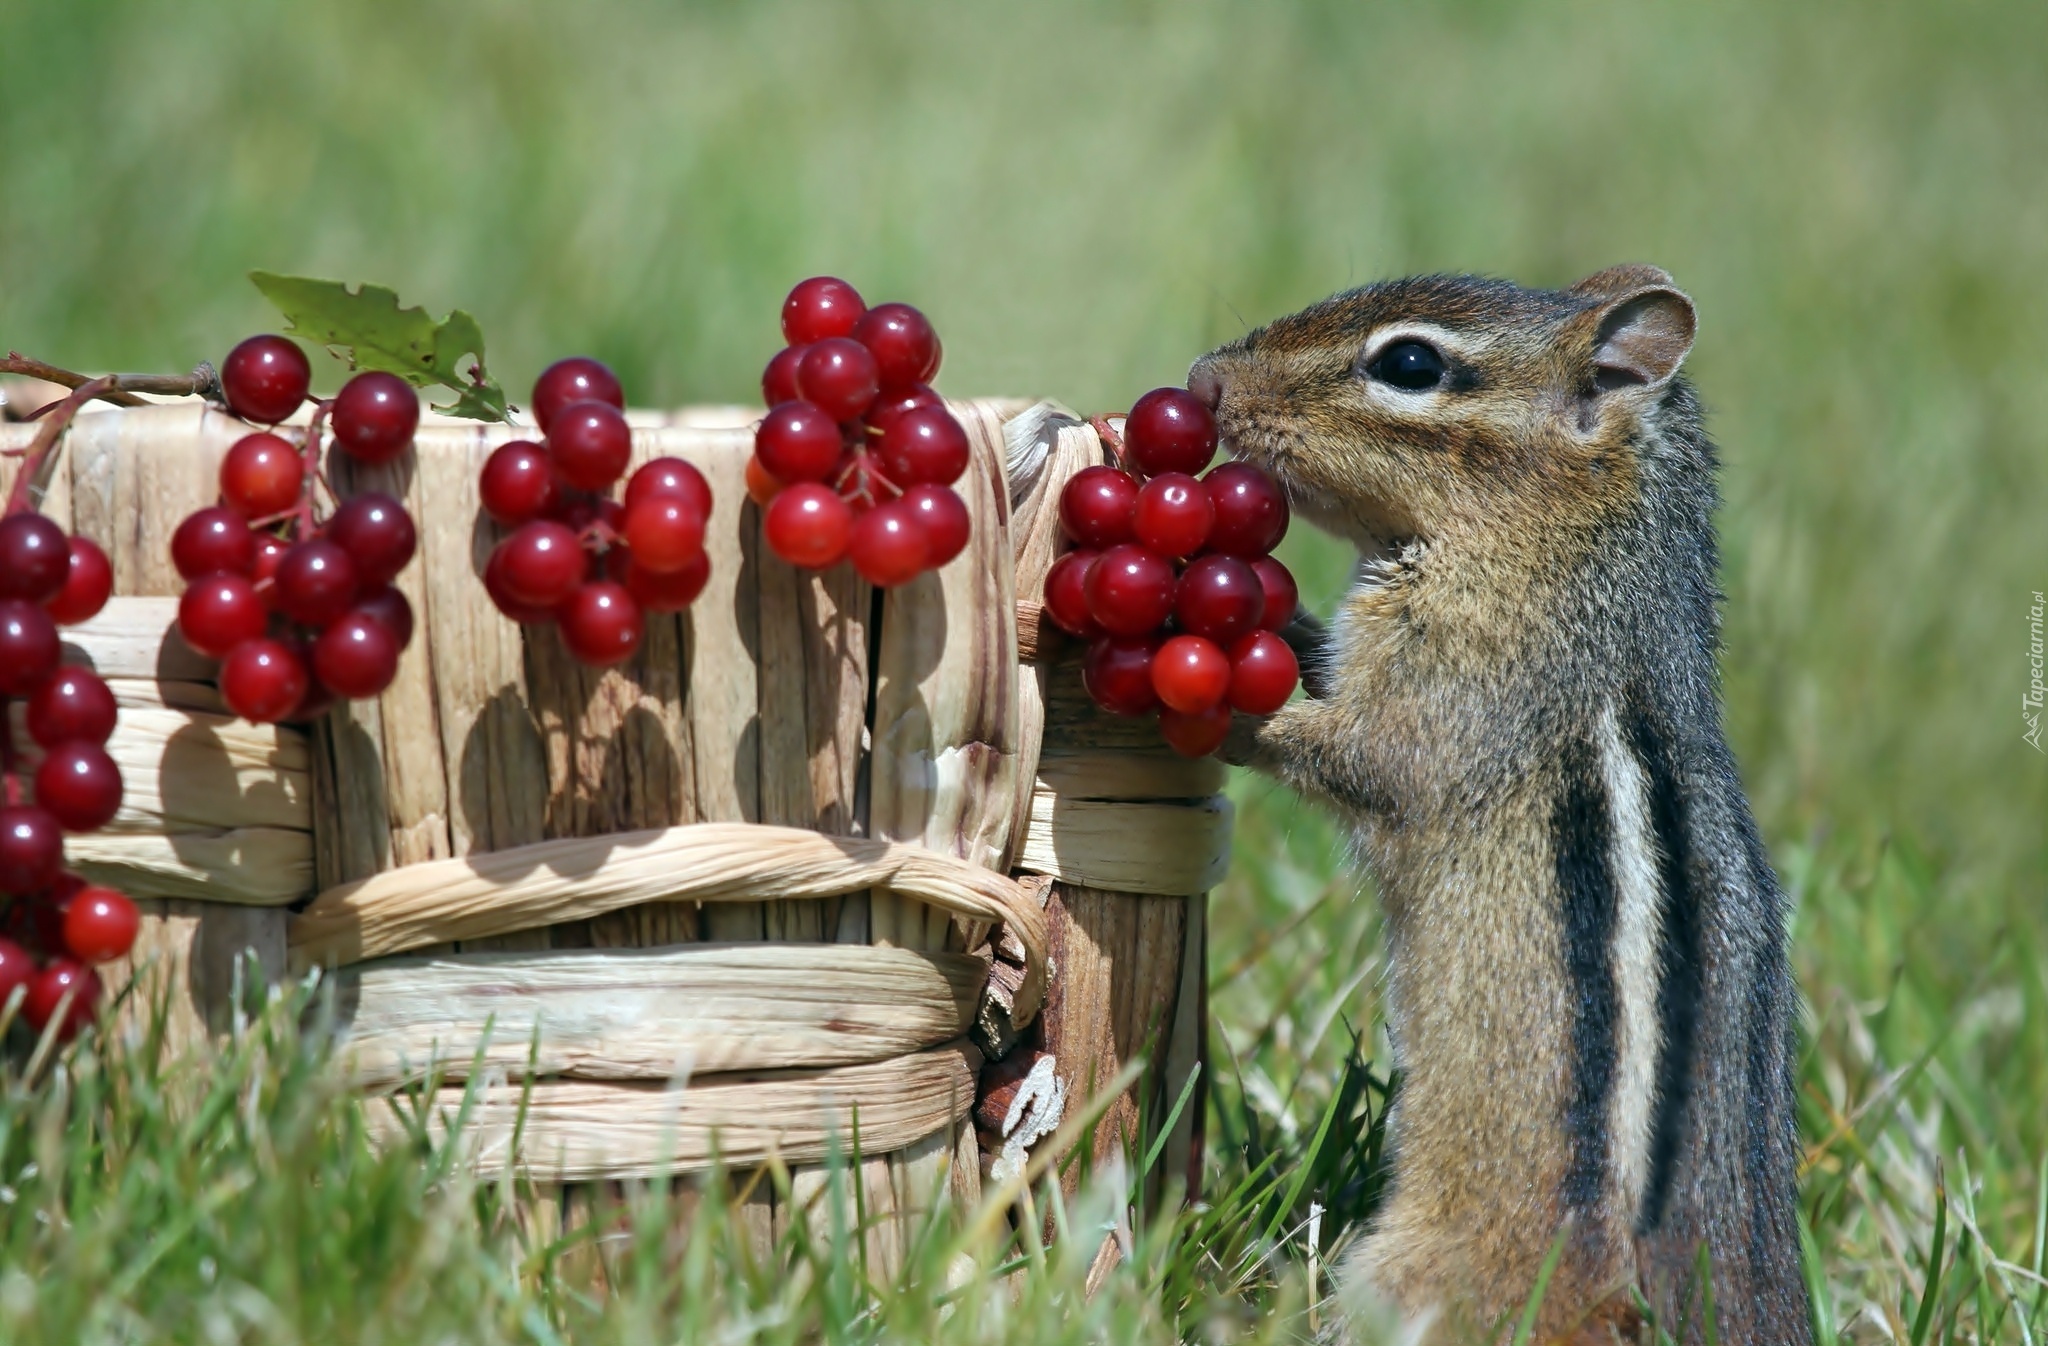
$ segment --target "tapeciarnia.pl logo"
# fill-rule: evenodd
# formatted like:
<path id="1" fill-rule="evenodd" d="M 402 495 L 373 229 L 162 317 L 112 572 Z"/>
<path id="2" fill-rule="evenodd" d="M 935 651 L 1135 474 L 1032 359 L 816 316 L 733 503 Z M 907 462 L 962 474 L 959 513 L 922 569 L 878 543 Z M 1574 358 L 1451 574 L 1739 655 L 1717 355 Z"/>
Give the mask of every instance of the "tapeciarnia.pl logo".
<path id="1" fill-rule="evenodd" d="M 2039 752 L 2043 752 L 2041 717 L 2044 700 L 2044 610 L 2048 605 L 2042 591 L 2033 591 L 2030 615 L 2030 635 L 2029 660 L 2031 673 L 2029 687 L 2023 698 L 2023 719 L 2028 728 L 2022 738 Z"/>

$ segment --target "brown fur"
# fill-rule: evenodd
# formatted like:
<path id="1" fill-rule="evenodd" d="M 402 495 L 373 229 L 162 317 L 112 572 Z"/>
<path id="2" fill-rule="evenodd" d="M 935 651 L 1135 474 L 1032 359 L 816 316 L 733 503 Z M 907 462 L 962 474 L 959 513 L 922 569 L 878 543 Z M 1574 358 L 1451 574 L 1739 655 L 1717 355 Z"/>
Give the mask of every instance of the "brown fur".
<path id="1" fill-rule="evenodd" d="M 1698 1335 L 1692 1255 L 1713 1248 L 1721 1341 L 1805 1340 L 1806 1320 L 1791 1217 L 1790 1100 L 1784 1057 L 1792 995 L 1783 966 L 1781 905 L 1722 741 L 1714 692 L 1713 458 L 1677 368 L 1692 340 L 1692 304 L 1656 268 L 1623 266 L 1554 292 L 1453 276 L 1391 282 L 1340 296 L 1254 333 L 1200 361 L 1190 382 L 1215 397 L 1227 446 L 1281 479 L 1297 512 L 1359 546 L 1364 571 L 1336 616 L 1318 674 L 1329 695 L 1285 707 L 1240 745 L 1244 757 L 1349 818 L 1390 918 L 1388 1016 L 1403 1077 L 1392 1123 L 1393 1192 L 1365 1241 L 1356 1271 L 1407 1311 L 1467 1324 L 1493 1324 L 1520 1306 L 1560 1229 L 1568 1242 L 1541 1321 L 1547 1335 L 1602 1340 L 1635 1323 L 1629 1290 L 1640 1287 L 1667 1327 Z M 1661 830 L 1641 855 L 1662 877 L 1659 948 L 1680 973 L 1589 943 L 1611 911 L 1565 892 L 1572 856 L 1587 861 L 1587 893 L 1622 884 L 1618 806 L 1602 776 L 1602 723 L 1636 727 Z M 1643 1141 L 1600 1134 L 1622 1091 L 1651 1092 L 1614 1021 L 1630 989 L 1657 985 L 1657 1096 L 1634 1099 L 1670 1140 L 1663 1200 L 1645 1203 Z M 1445 386 L 1417 395 L 1367 377 L 1360 358 L 1410 328 L 1452 357 Z"/>

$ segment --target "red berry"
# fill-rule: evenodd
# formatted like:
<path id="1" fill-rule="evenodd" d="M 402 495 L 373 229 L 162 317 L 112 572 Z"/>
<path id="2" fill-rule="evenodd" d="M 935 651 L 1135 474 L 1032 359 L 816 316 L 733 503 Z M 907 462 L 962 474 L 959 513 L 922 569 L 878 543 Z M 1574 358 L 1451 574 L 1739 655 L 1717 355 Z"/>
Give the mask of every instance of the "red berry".
<path id="1" fill-rule="evenodd" d="M 124 790 L 118 766 L 101 745 L 73 739 L 48 749 L 34 776 L 37 802 L 54 816 L 64 829 L 74 832 L 93 832 L 104 826 L 118 811 Z"/>
<path id="2" fill-rule="evenodd" d="M 62 950 L 62 908 L 72 894 L 84 887 L 84 881 L 71 874 L 61 874 L 51 887 L 39 893 L 26 895 L 10 904 L 0 903 L 5 915 L 0 918 L 0 930 L 30 950 L 49 952 Z"/>
<path id="3" fill-rule="evenodd" d="M 860 343 L 844 337 L 823 339 L 810 345 L 798 365 L 797 384 L 802 396 L 839 422 L 859 419 L 878 395 L 880 386 L 874 358 Z"/>
<path id="4" fill-rule="evenodd" d="M 232 349 L 220 369 L 221 387 L 229 407 L 241 418 L 258 423 L 276 423 L 289 417 L 306 398 L 310 384 L 311 367 L 303 351 L 293 342 L 279 335 L 262 335 L 247 338 Z"/>
<path id="5" fill-rule="evenodd" d="M 1291 621 L 1299 606 L 1298 588 L 1290 571 L 1277 559 L 1267 556 L 1252 561 L 1251 566 L 1262 586 L 1263 596 L 1262 614 L 1257 625 L 1267 630 L 1277 632 Z"/>
<path id="6" fill-rule="evenodd" d="M 662 574 L 650 571 L 630 558 L 623 568 L 622 581 L 630 595 L 646 611 L 660 613 L 680 612 L 689 606 L 702 591 L 710 575 L 709 555 L 700 550 L 694 558 L 675 571 Z"/>
<path id="7" fill-rule="evenodd" d="M 547 432 L 547 446 L 559 475 L 568 485 L 584 490 L 605 492 L 623 475 L 631 459 L 631 431 L 621 410 L 607 403 L 588 399 L 563 407 L 554 418 Z"/>
<path id="8" fill-rule="evenodd" d="M 1085 590 L 1086 575 L 1100 553 L 1084 548 L 1068 552 L 1058 560 L 1048 572 L 1044 588 L 1045 611 L 1060 628 L 1075 636 L 1091 639 L 1103 633 L 1088 611 Z"/>
<path id="9" fill-rule="evenodd" d="M 283 718 L 286 723 L 311 724 L 323 717 L 336 705 L 338 700 L 332 691 L 324 686 L 312 672 L 310 666 L 311 651 L 309 646 L 300 646 L 296 651 L 301 663 L 307 670 L 307 687 L 297 705 Z"/>
<path id="10" fill-rule="evenodd" d="M 650 461 L 635 471 L 628 480 L 622 503 L 628 513 L 643 500 L 655 498 L 675 498 L 691 504 L 700 518 L 709 520 L 713 507 L 712 491 L 701 472 L 688 462 L 677 457 L 662 457 Z"/>
<path id="11" fill-rule="evenodd" d="M 645 628 L 641 608 L 624 585 L 606 580 L 581 585 L 558 609 L 556 617 L 564 643 L 578 661 L 593 667 L 607 667 L 631 657 L 639 648 Z"/>
<path id="12" fill-rule="evenodd" d="M 276 572 L 291 545 L 275 534 L 266 531 L 255 533 L 256 545 L 255 558 L 248 573 L 250 578 L 260 587 L 266 580 L 274 581 Z"/>
<path id="13" fill-rule="evenodd" d="M 1224 650 L 1208 639 L 1195 635 L 1177 635 L 1165 641 L 1154 655 L 1151 672 L 1155 690 L 1163 705 L 1186 714 L 1199 714 L 1222 704 L 1230 685 L 1232 665 Z"/>
<path id="14" fill-rule="evenodd" d="M 1165 623 L 1173 608 L 1176 577 L 1171 563 L 1140 545 L 1124 544 L 1104 551 L 1087 573 L 1084 588 L 1089 614 L 1103 630 L 1113 635 L 1147 636 Z"/>
<path id="15" fill-rule="evenodd" d="M 335 541 L 316 537 L 294 544 L 280 562 L 275 577 L 275 601 L 279 610 L 292 621 L 315 628 L 324 628 L 352 606 L 362 586 L 357 567 L 351 554 Z"/>
<path id="16" fill-rule="evenodd" d="M 1185 757 L 1194 758 L 1210 755 L 1222 746 L 1229 733 L 1233 713 L 1227 704 L 1218 704 L 1205 711 L 1186 713 L 1167 708 L 1161 710 L 1158 722 L 1162 737 L 1175 752 Z"/>
<path id="17" fill-rule="evenodd" d="M 1213 550 L 1247 559 L 1268 554 L 1286 533 L 1290 515 L 1287 499 L 1275 481 L 1259 468 L 1240 462 L 1225 462 L 1208 473 L 1203 481 L 1215 510 L 1215 521 L 1208 544 Z"/>
<path id="18" fill-rule="evenodd" d="M 828 480 L 839 465 L 845 449 L 838 422 L 811 402 L 799 400 L 781 403 L 770 410 L 755 432 L 755 454 L 763 469 L 782 483 Z"/>
<path id="19" fill-rule="evenodd" d="M 935 569 L 948 563 L 964 550 L 970 538 L 972 518 L 959 495 L 949 486 L 927 483 L 913 486 L 904 492 L 900 502 L 918 521 L 927 545 L 926 568 Z"/>
<path id="20" fill-rule="evenodd" d="M 409 646 L 414 629 L 414 614 L 410 603 L 403 593 L 394 587 L 385 586 L 360 597 L 353 610 L 374 618 L 392 634 L 401 650 Z"/>
<path id="21" fill-rule="evenodd" d="M 70 555 L 65 532 L 48 518 L 36 513 L 19 513 L 0 518 L 0 599 L 20 599 L 41 605 L 56 596 L 65 585 L 70 565 Z"/>
<path id="22" fill-rule="evenodd" d="M 43 683 L 57 668 L 61 653 L 61 645 L 55 624 L 44 609 L 24 600 L 0 599 L 0 695 L 27 696 Z"/>
<path id="23" fill-rule="evenodd" d="M 0 893 L 23 895 L 39 892 L 57 880 L 61 869 L 63 846 L 61 828 L 57 818 L 44 808 L 30 805 L 0 806 Z"/>
<path id="24" fill-rule="evenodd" d="M 303 460 L 298 449 L 280 436 L 267 432 L 255 432 L 237 440 L 223 457 L 219 471 L 220 490 L 227 505 L 247 519 L 270 517 L 291 508 L 299 500 L 304 478 Z"/>
<path id="25" fill-rule="evenodd" d="M 1100 464 L 1080 470 L 1063 488 L 1060 503 L 1060 519 L 1066 531 L 1079 545 L 1100 550 L 1133 540 L 1133 518 L 1140 487 L 1128 473 Z"/>
<path id="26" fill-rule="evenodd" d="M 4 1008 L 17 988 L 27 987 L 37 973 L 36 960 L 28 950 L 11 938 L 0 937 L 0 1010 Z M 9 912 L 11 916 L 20 910 L 19 904 Z"/>
<path id="27" fill-rule="evenodd" d="M 622 532 L 633 559 L 640 567 L 659 573 L 672 573 L 688 564 L 703 552 L 705 519 L 693 506 L 680 499 L 646 499 L 627 511 Z"/>
<path id="28" fill-rule="evenodd" d="M 833 277 L 821 276 L 804 280 L 792 289 L 785 301 L 782 311 L 781 325 L 786 343 L 793 346 L 849 335 L 867 308 L 852 285 Z"/>
<path id="29" fill-rule="evenodd" d="M 557 496 L 555 503 L 546 516 L 549 520 L 563 524 L 579 536 L 602 518 L 609 521 L 604 506 L 613 502 L 602 501 L 586 492 L 565 490 Z"/>
<path id="30" fill-rule="evenodd" d="M 379 464 L 395 460 L 411 443 L 420 418 L 419 399 L 412 386 L 398 375 L 382 371 L 368 371 L 353 376 L 336 395 L 329 418 L 337 448 L 361 463 Z"/>
<path id="31" fill-rule="evenodd" d="M 885 386 L 900 386 L 927 382 L 936 374 L 940 361 L 940 343 L 930 323 L 918 309 L 903 303 L 885 303 L 868 310 L 854 326 L 850 335 L 869 349 L 874 357 L 881 383 Z"/>
<path id="32" fill-rule="evenodd" d="M 1234 709 L 1253 715 L 1268 715 L 1279 709 L 1287 700 L 1298 682 L 1299 672 L 1296 657 L 1285 641 L 1271 631 L 1259 630 L 1242 638 L 1231 650 L 1232 666 L 1228 699 Z"/>
<path id="33" fill-rule="evenodd" d="M 358 583 L 365 589 L 388 584 L 410 562 L 417 546 L 417 531 L 406 509 L 395 499 L 377 491 L 355 496 L 342 504 L 327 524 L 326 537 L 348 553 L 355 566 Z"/>
<path id="34" fill-rule="evenodd" d="M 27 730 L 36 743 L 47 749 L 70 739 L 96 744 L 105 744 L 116 726 L 118 713 L 116 698 L 103 680 L 90 670 L 65 666 L 42 682 L 28 698 L 25 715 Z"/>
<path id="35" fill-rule="evenodd" d="M 809 482 L 788 486 L 773 498 L 763 515 L 763 529 L 770 548 L 785 561 L 804 568 L 821 569 L 836 563 L 846 553 L 854 521 L 852 509 L 829 487 Z"/>
<path id="36" fill-rule="evenodd" d="M 345 699 L 365 699 L 380 694 L 395 678 L 401 647 L 394 633 L 375 617 L 358 609 L 343 614 L 324 629 L 313 645 L 312 666 L 321 684 Z"/>
<path id="37" fill-rule="evenodd" d="M 526 603 L 513 596 L 505 585 L 505 564 L 508 553 L 508 544 L 502 542 L 489 556 L 482 577 L 487 594 L 502 614 L 516 622 L 524 624 L 550 623 L 553 619 L 553 607 Z"/>
<path id="38" fill-rule="evenodd" d="M 1115 715 L 1137 716 L 1148 714 L 1158 707 L 1150 673 L 1154 647 L 1150 638 L 1105 636 L 1092 642 L 1083 664 L 1084 685 L 1096 704 Z"/>
<path id="39" fill-rule="evenodd" d="M 756 506 L 765 510 L 781 491 L 783 484 L 763 467 L 757 457 L 750 456 L 745 469 L 745 481 L 747 493 Z"/>
<path id="40" fill-rule="evenodd" d="M 1186 474 L 1169 472 L 1153 477 L 1140 489 L 1133 515 L 1133 528 L 1138 541 L 1163 555 L 1176 558 L 1192 556 L 1204 546 L 1214 521 L 1214 508 L 1200 481 Z"/>
<path id="41" fill-rule="evenodd" d="M 876 430 L 886 432 L 901 417 L 913 411 L 945 408 L 944 399 L 926 384 L 916 384 L 905 387 L 885 386 L 863 417 L 866 424 Z"/>
<path id="42" fill-rule="evenodd" d="M 278 640 L 260 637 L 241 642 L 229 652 L 220 669 L 220 690 L 228 708 L 243 719 L 255 723 L 275 723 L 292 717 L 304 701 L 309 687 L 309 676 L 304 659 L 297 650 Z"/>
<path id="43" fill-rule="evenodd" d="M 804 345 L 784 346 L 773 356 L 764 370 L 762 381 L 764 405 L 772 407 L 798 398 L 797 381 L 797 367 L 808 347 Z"/>
<path id="44" fill-rule="evenodd" d="M 180 599 L 177 625 L 186 643 L 199 654 L 222 659 L 240 642 L 263 636 L 268 626 L 268 612 L 252 581 L 240 574 L 221 573 L 194 579 Z"/>
<path id="45" fill-rule="evenodd" d="M 188 580 L 220 572 L 248 573 L 256 556 L 256 538 L 241 515 L 225 506 L 210 506 L 196 511 L 180 522 L 171 539 L 171 558 L 180 576 Z"/>
<path id="46" fill-rule="evenodd" d="M 1153 390 L 1141 397 L 1128 414 L 1124 430 L 1124 451 L 1136 467 L 1149 476 L 1170 472 L 1199 474 L 1213 456 L 1217 445 L 1217 430 L 1210 409 L 1198 398 L 1183 388 L 1167 387 Z"/>
<path id="47" fill-rule="evenodd" d="M 101 991 L 99 978 L 88 968 L 70 959 L 58 958 L 52 960 L 30 983 L 22 1011 L 32 1027 L 41 1033 L 61 1013 L 63 1018 L 56 1029 L 58 1038 L 67 1040 L 93 1021 Z"/>
<path id="48" fill-rule="evenodd" d="M 553 466 L 543 445 L 527 440 L 514 440 L 497 447 L 485 462 L 479 477 L 479 500 L 487 515 L 502 525 L 513 526 L 544 515 L 555 502 L 557 492 Z"/>
<path id="49" fill-rule="evenodd" d="M 569 357 L 551 364 L 536 381 L 530 407 L 543 434 L 550 430 L 557 413 L 571 404 L 583 400 L 593 400 L 623 411 L 625 403 L 622 385 L 607 365 L 589 357 Z"/>
<path id="50" fill-rule="evenodd" d="M 1189 564 L 1177 583 L 1174 615 L 1181 629 L 1209 639 L 1226 649 L 1258 626 L 1266 598 L 1255 567 L 1232 556 L 1204 555 Z"/>
<path id="51" fill-rule="evenodd" d="M 139 928 L 139 912 L 132 901 L 119 891 L 90 885 L 76 893 L 67 904 L 63 919 L 63 943 L 71 954 L 85 963 L 102 963 L 124 956 L 132 947 Z"/>
<path id="52" fill-rule="evenodd" d="M 51 618 L 60 625 L 75 625 L 89 620 L 103 609 L 113 587 L 113 575 L 110 562 L 103 550 L 89 539 L 74 535 L 68 541 L 70 567 L 63 588 L 43 605 Z"/>
<path id="53" fill-rule="evenodd" d="M 502 583 L 505 593 L 517 603 L 530 608 L 552 609 L 573 592 L 584 576 L 586 559 L 575 534 L 565 525 L 551 521 L 536 521 L 521 526 L 499 545 L 498 554 L 503 556 Z"/>
<path id="54" fill-rule="evenodd" d="M 906 583 L 924 571 L 930 550 L 917 516 L 901 500 L 878 506 L 859 517 L 853 524 L 846 554 L 858 573 L 877 587 L 890 588 Z"/>
<path id="55" fill-rule="evenodd" d="M 885 473 L 900 486 L 928 483 L 949 485 L 959 479 L 969 465 L 970 447 L 965 430 L 943 407 L 914 410 L 898 416 L 881 435 L 875 451 Z"/>

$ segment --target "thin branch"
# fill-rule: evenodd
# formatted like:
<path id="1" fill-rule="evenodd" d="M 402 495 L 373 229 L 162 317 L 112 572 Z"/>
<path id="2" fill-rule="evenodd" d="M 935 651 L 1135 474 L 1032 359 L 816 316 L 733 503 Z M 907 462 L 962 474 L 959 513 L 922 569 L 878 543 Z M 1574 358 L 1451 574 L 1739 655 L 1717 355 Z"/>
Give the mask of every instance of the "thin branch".
<path id="1" fill-rule="evenodd" d="M 85 403 L 104 394 L 112 375 L 80 383 L 41 424 L 34 439 L 23 454 L 13 486 L 7 498 L 5 513 L 10 515 L 30 508 L 30 496 L 52 451 L 78 409 Z"/>
<path id="2" fill-rule="evenodd" d="M 103 400 L 122 406 L 147 406 L 147 400 L 136 393 L 163 396 L 202 396 L 214 401 L 225 401 L 219 378 L 211 362 L 203 362 L 188 375 L 119 374 L 94 377 L 80 374 L 11 351 L 0 362 L 0 374 L 19 375 L 76 389 L 90 383 L 103 383 L 106 390 L 96 395 Z"/>

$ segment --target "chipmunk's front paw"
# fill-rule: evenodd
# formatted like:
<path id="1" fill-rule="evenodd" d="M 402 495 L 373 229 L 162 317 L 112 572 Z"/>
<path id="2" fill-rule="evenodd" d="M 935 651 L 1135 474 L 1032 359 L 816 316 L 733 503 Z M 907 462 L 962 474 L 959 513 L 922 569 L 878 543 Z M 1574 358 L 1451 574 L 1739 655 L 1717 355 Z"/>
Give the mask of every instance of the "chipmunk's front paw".
<path id="1" fill-rule="evenodd" d="M 1227 736 L 1217 755 L 1226 763 L 1233 766 L 1259 768 L 1263 754 L 1261 735 L 1272 717 L 1255 717 L 1239 713 L 1233 716 Z"/>
<path id="2" fill-rule="evenodd" d="M 1219 754 L 1230 765 L 1247 767 L 1271 774 L 1282 775 L 1285 764 L 1301 755 L 1297 746 L 1323 716 L 1324 703 L 1296 699 L 1267 716 L 1234 715 L 1229 733 Z"/>

